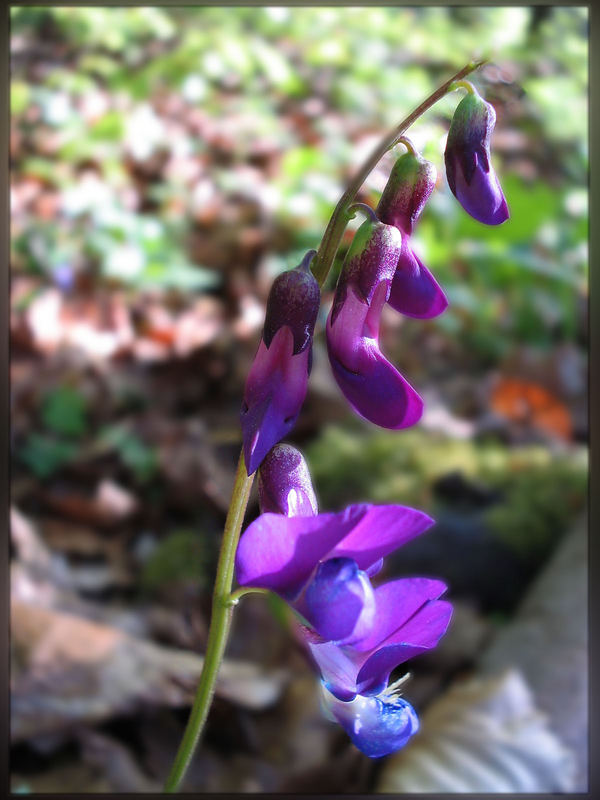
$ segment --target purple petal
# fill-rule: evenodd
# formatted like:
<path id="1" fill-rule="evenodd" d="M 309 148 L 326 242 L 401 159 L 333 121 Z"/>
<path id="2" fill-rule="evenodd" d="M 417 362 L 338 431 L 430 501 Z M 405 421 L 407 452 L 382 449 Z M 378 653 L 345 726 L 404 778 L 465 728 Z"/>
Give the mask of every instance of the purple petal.
<path id="1" fill-rule="evenodd" d="M 358 692 L 362 694 L 378 694 L 386 686 L 391 672 L 395 667 L 409 659 L 435 647 L 441 637 L 446 631 L 452 612 L 452 607 L 449 602 L 434 600 L 427 603 L 415 614 L 413 618 L 388 639 L 386 643 L 365 660 L 357 675 L 356 684 Z"/>
<path id="2" fill-rule="evenodd" d="M 308 367 L 311 349 L 310 345 L 299 354 L 293 355 L 294 339 L 290 327 L 284 326 L 277 331 L 268 348 L 262 340 L 247 379 L 244 394 L 244 402 L 241 418 L 244 452 L 248 475 L 252 474 L 258 467 L 270 449 L 292 430 L 306 395 L 308 379 Z"/>
<path id="3" fill-rule="evenodd" d="M 377 339 L 381 310 L 385 300 L 385 285 L 381 283 L 369 307 L 359 299 L 352 289 L 348 289 L 345 301 L 333 324 L 329 315 L 326 328 L 328 352 L 334 376 L 344 395 L 355 411 L 369 421 L 386 428 L 399 429 L 415 424 L 423 414 L 423 401 L 410 385 L 380 351 Z"/>
<path id="4" fill-rule="evenodd" d="M 419 577 L 394 580 L 379 586 L 375 591 L 376 606 L 377 610 L 376 623 L 368 637 L 361 641 L 357 648 L 365 652 L 374 650 L 383 644 L 406 624 L 428 601 L 438 599 L 447 589 L 446 584 L 439 580 Z"/>
<path id="5" fill-rule="evenodd" d="M 349 645 L 367 635 L 373 626 L 375 611 L 375 596 L 369 580 L 365 573 L 358 569 L 356 562 L 347 558 L 333 558 L 319 564 L 314 577 L 307 587 L 300 610 L 322 638 L 340 644 Z"/>
<path id="6" fill-rule="evenodd" d="M 344 729 L 358 749 L 371 758 L 383 757 L 402 748 L 419 729 L 419 721 L 416 713 L 410 704 L 400 697 L 366 697 L 359 695 L 349 702 L 342 702 L 324 688 L 322 698 L 324 708 Z"/>
<path id="7" fill-rule="evenodd" d="M 360 667 L 360 655 L 353 648 L 343 648 L 331 642 L 316 641 L 305 634 L 305 640 L 321 674 L 325 686 L 336 698 L 346 701 L 351 700 L 357 695 L 356 680 L 357 674 Z"/>
<path id="8" fill-rule="evenodd" d="M 463 207 L 472 217 L 481 222 L 490 225 L 497 225 L 506 221 L 509 217 L 508 207 L 494 169 L 489 165 L 487 172 L 481 161 L 481 156 L 476 153 L 477 164 L 470 181 L 468 184 L 459 163 L 455 171 L 455 195 Z"/>
<path id="9" fill-rule="evenodd" d="M 408 237 L 403 237 L 401 254 L 391 287 L 388 303 L 395 310 L 408 316 L 419 318 L 432 318 L 442 313 L 448 305 L 448 300 L 431 273 L 424 265 L 409 245 Z"/>
<path id="10" fill-rule="evenodd" d="M 434 523 L 433 519 L 423 512 L 408 507 L 396 505 L 381 505 L 379 506 L 368 506 L 366 512 L 346 535 L 338 541 L 330 554 L 330 557 L 344 557 L 353 559 L 361 570 L 367 570 L 381 559 L 397 549 L 425 531 Z"/>
<path id="11" fill-rule="evenodd" d="M 319 512 L 307 464 L 299 451 L 287 444 L 279 444 L 271 449 L 260 465 L 258 491 L 261 512 L 270 512 L 282 514 L 286 516 L 314 516 Z"/>
<path id="12" fill-rule="evenodd" d="M 241 537 L 236 554 L 236 573 L 239 584 L 272 589 L 288 599 L 295 598 L 318 562 L 328 555 L 335 545 L 347 535 L 368 510 L 368 505 L 353 505 L 338 513 L 327 513 L 312 517 L 290 517 L 269 513 L 263 514 L 251 523 Z"/>

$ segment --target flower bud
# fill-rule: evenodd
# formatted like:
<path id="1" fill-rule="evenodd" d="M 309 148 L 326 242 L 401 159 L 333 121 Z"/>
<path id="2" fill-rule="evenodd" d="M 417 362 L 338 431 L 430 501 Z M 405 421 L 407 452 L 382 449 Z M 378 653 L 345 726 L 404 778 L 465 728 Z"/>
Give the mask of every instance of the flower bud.
<path id="1" fill-rule="evenodd" d="M 448 302 L 441 288 L 431 273 L 414 253 L 409 243 L 409 238 L 420 215 L 435 186 L 437 174 L 434 165 L 415 152 L 409 151 L 400 157 L 395 163 L 376 210 L 382 222 L 396 226 L 403 234 L 402 247 L 388 300 L 389 305 L 397 311 L 411 317 L 430 318 L 438 315 L 444 311 Z"/>
<path id="2" fill-rule="evenodd" d="M 298 267 L 279 276 L 275 279 L 268 298 L 263 336 L 257 353 L 247 378 L 241 415 L 244 454 L 248 476 L 256 470 L 270 449 L 292 430 L 306 395 L 312 355 L 312 338 L 320 302 L 320 292 L 318 283 L 312 274 L 309 265 L 316 251 L 310 251 Z"/>
<path id="3" fill-rule="evenodd" d="M 278 444 L 270 450 L 260 466 L 258 488 L 259 502 L 261 513 L 271 512 L 288 516 L 315 516 L 318 512 L 318 507 L 306 461 L 299 451 L 287 444 Z"/>
<path id="4" fill-rule="evenodd" d="M 435 186 L 437 174 L 435 166 L 417 153 L 409 151 L 396 160 L 375 212 L 381 221 L 387 224 L 395 226 L 406 235 L 411 235 L 415 224 L 432 192 Z"/>
<path id="5" fill-rule="evenodd" d="M 473 217 L 483 223 L 493 225 L 502 224 L 509 216 L 508 208 L 497 177 L 490 160 L 490 138 L 496 122 L 496 114 L 494 108 L 488 103 L 472 88 L 457 106 L 450 126 L 445 153 L 446 174 L 451 190 L 466 211 Z"/>

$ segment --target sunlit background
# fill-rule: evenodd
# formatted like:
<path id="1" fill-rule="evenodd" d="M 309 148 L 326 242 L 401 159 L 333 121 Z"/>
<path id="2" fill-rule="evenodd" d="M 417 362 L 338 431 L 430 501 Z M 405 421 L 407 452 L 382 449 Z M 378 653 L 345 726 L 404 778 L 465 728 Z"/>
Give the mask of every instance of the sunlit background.
<path id="1" fill-rule="evenodd" d="M 186 790 L 244 792 L 585 791 L 587 755 L 585 510 L 587 483 L 588 38 L 586 8 L 538 6 L 524 8 L 13 8 L 11 15 L 11 152 L 12 644 L 12 790 L 22 792 L 158 792 L 182 734 L 204 652 L 216 556 L 241 441 L 238 417 L 244 380 L 259 341 L 272 278 L 317 246 L 342 190 L 379 140 L 439 85 L 475 56 L 491 60 L 471 78 L 498 114 L 491 152 L 512 216 L 504 225 L 488 228 L 467 216 L 448 189 L 443 166 L 444 139 L 460 93 L 448 95 L 413 126 L 408 135 L 438 170 L 438 183 L 411 240 L 446 292 L 450 308 L 435 321 L 412 320 L 385 309 L 381 347 L 427 402 L 422 422 L 408 431 L 388 432 L 353 417 L 330 374 L 322 331 L 340 263 L 359 220 L 351 223 L 323 295 L 307 402 L 290 439 L 308 458 L 322 510 L 361 500 L 407 503 L 435 517 L 436 528 L 389 559 L 385 576 L 430 575 L 446 579 L 456 615 L 437 651 L 414 660 L 405 693 L 422 717 L 422 731 L 399 756 L 371 762 L 320 712 L 314 671 L 296 639 L 286 607 L 261 597 L 241 602 L 206 734 L 187 778 Z M 400 145 L 370 175 L 357 199 L 375 207 Z M 259 513 L 253 494 L 248 520 Z"/>

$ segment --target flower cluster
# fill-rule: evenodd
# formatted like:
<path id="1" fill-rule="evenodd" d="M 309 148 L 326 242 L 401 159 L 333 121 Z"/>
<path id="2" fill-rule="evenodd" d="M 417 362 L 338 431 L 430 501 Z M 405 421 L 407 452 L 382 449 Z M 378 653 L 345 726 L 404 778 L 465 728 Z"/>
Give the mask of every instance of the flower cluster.
<path id="1" fill-rule="evenodd" d="M 449 602 L 439 599 L 447 587 L 433 578 L 406 578 L 372 586 L 386 556 L 428 529 L 434 521 L 421 511 L 398 505 L 353 504 L 338 513 L 319 513 L 307 467 L 300 453 L 290 446 L 278 444 L 293 428 L 306 394 L 312 356 L 312 339 L 320 303 L 320 288 L 309 267 L 315 251 L 310 251 L 298 267 L 277 277 L 270 292 L 261 343 L 246 383 L 241 418 L 245 464 L 249 476 L 258 469 L 261 514 L 242 534 L 236 554 L 236 575 L 240 586 L 271 590 L 283 598 L 296 612 L 299 630 L 321 675 L 322 697 L 326 713 L 342 725 L 356 746 L 370 757 L 381 757 L 402 747 L 418 729 L 418 717 L 410 704 L 399 696 L 398 682 L 388 686 L 391 672 L 400 664 L 434 647 L 448 626 L 452 610 Z M 375 210 L 359 203 L 347 210 L 361 209 L 369 216 L 357 230 L 343 264 L 326 324 L 326 341 L 332 373 L 346 399 L 358 414 L 383 428 L 400 429 L 417 423 L 424 409 L 420 396 L 381 352 L 379 341 L 380 318 L 386 303 L 398 312 L 422 320 L 440 315 L 449 304 L 439 284 L 411 247 L 411 235 L 436 184 L 436 168 L 403 139 L 408 151 L 397 160 Z M 469 92 L 457 107 L 448 136 L 445 159 L 449 187 L 467 212 L 481 222 L 497 225 L 508 219 L 507 205 L 490 160 L 490 138 L 496 114 L 469 83 L 459 83 Z"/>
<path id="2" fill-rule="evenodd" d="M 236 556 L 236 574 L 240 586 L 269 589 L 287 601 L 297 614 L 300 631 L 321 674 L 324 706 L 330 715 L 342 725 L 358 748 L 371 757 L 383 756 L 403 746 L 419 727 L 415 710 L 396 693 L 396 686 L 387 687 L 391 671 L 397 666 L 435 646 L 447 627 L 452 612 L 450 603 L 438 599 L 447 589 L 440 580 L 417 578 L 394 580 L 373 588 L 371 578 L 381 569 L 384 557 L 427 530 L 434 521 L 424 513 L 405 506 L 354 504 L 337 513 L 319 513 L 306 462 L 300 453 L 289 445 L 278 445 L 272 449 L 259 470 L 259 495 L 262 513 L 242 534 Z"/>
<path id="3" fill-rule="evenodd" d="M 431 318 L 443 313 L 448 303 L 443 291 L 411 246 L 412 233 L 437 181 L 436 167 L 419 154 L 406 138 L 401 139 L 409 150 L 396 161 L 376 209 L 356 203 L 370 217 L 358 228 L 343 264 L 326 326 L 327 349 L 334 378 L 352 408 L 370 422 L 389 429 L 401 429 L 415 424 L 424 412 L 421 397 L 381 352 L 379 341 L 380 318 L 386 302 L 397 312 L 416 318 Z M 247 379 L 241 417 L 246 465 L 249 476 L 256 470 L 273 445 L 282 440 L 293 428 L 306 394 L 312 355 L 312 338 L 320 302 L 320 288 L 309 268 L 315 251 L 308 252 L 300 266 L 276 278 L 268 298 L 265 324 L 261 344 Z M 449 131 L 445 153 L 446 173 L 451 190 L 468 213 L 482 223 L 498 225 L 508 219 L 508 208 L 490 159 L 490 139 L 496 117 L 493 107 L 485 102 L 469 82 L 459 83 L 469 91 L 457 107 Z"/>

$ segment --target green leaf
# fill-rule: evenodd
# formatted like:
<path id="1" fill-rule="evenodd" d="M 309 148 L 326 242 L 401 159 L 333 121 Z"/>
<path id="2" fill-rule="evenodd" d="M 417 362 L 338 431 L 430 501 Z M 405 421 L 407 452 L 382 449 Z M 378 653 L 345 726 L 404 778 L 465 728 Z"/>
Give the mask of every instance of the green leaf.
<path id="1" fill-rule="evenodd" d="M 20 458 L 31 470 L 36 476 L 43 479 L 49 477 L 74 457 L 78 448 L 73 444 L 61 441 L 54 438 L 37 434 L 30 434 L 27 439 L 19 454 Z"/>
<path id="2" fill-rule="evenodd" d="M 86 400 L 77 390 L 67 386 L 62 386 L 47 393 L 44 398 L 42 406 L 42 418 L 45 426 L 55 432 L 69 436 L 80 436 L 85 433 L 87 428 L 86 413 Z"/>

